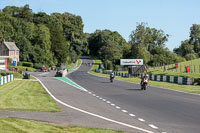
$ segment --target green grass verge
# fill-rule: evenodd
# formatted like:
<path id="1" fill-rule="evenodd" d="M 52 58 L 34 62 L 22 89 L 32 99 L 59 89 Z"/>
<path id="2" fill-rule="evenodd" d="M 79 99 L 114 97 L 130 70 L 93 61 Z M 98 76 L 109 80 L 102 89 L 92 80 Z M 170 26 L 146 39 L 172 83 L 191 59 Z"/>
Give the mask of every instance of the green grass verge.
<path id="1" fill-rule="evenodd" d="M 26 71 L 27 70 L 29 72 L 35 72 L 37 70 L 35 68 L 22 66 L 16 66 L 13 68 L 18 68 L 20 72 L 21 71 Z"/>
<path id="2" fill-rule="evenodd" d="M 176 64 L 166 65 L 166 71 L 164 73 L 164 67 L 159 67 L 149 68 L 148 71 L 149 72 L 155 75 L 162 75 L 160 74 L 165 75 L 178 76 L 187 77 L 196 78 L 200 78 L 200 58 L 198 59 L 194 59 L 196 60 L 189 61 L 178 63 L 179 64 L 179 68 L 177 69 L 173 69 L 167 70 L 169 68 L 173 68 L 175 65 Z M 185 70 L 185 66 L 190 66 L 190 68 L 192 63 L 192 71 L 194 72 L 190 73 L 192 72 L 186 73 Z"/>
<path id="3" fill-rule="evenodd" d="M 195 85 L 180 85 L 172 83 L 164 82 L 153 81 L 149 81 L 149 85 L 156 86 L 160 87 L 167 88 L 180 91 L 187 92 L 191 93 L 200 94 L 200 87 Z M 116 79 L 129 82 L 140 83 L 141 79 L 137 77 L 138 78 L 123 78 L 125 77 L 116 76 L 115 79 Z M 91 70 L 90 72 L 89 70 L 89 73 L 100 76 L 104 77 L 108 77 L 109 79 L 109 75 L 107 74 L 97 73 L 93 71 L 95 70 Z M 97 63 L 95 59 L 94 62 L 95 60 L 95 64 L 97 64 L 98 60 Z"/>
<path id="4" fill-rule="evenodd" d="M 79 60 L 78 58 L 77 64 L 78 65 L 74 68 L 70 70 L 68 70 L 68 72 L 72 72 L 76 70 L 81 64 L 82 63 L 80 58 Z"/>
<path id="5" fill-rule="evenodd" d="M 0 86 L 0 109 L 5 110 L 15 110 L 32 111 L 51 112 L 60 112 L 61 110 L 55 102 L 48 94 L 44 89 L 39 82 L 35 81 L 13 81 L 11 82 L 6 84 L 2 86 Z"/>
<path id="6" fill-rule="evenodd" d="M 17 79 L 23 79 L 23 75 L 17 72 L 10 71 L 4 72 L 6 71 L 1 71 L 1 73 L 5 73 L 14 74 L 14 78 Z M 37 79 L 32 76 L 30 76 L 30 79 Z M 0 76 L 1 78 L 1 74 Z"/>
<path id="7" fill-rule="evenodd" d="M 20 119 L 12 118 L 0 118 L 0 132 L 3 133 L 125 133 L 121 131 L 116 131 L 100 129 L 87 128 L 81 127 L 68 127 L 55 124 L 46 123 L 44 122 L 40 122 L 29 120 Z"/>

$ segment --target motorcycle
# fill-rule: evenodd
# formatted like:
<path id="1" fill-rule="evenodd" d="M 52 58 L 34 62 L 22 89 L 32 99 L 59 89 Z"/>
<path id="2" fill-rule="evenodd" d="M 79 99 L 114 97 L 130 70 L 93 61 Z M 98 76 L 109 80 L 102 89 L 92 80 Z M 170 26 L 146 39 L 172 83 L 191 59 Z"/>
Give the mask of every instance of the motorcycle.
<path id="1" fill-rule="evenodd" d="M 110 78 L 110 79 L 111 84 L 114 80 L 114 73 L 111 73 Z"/>
<path id="2" fill-rule="evenodd" d="M 112 83 L 114 79 L 114 77 L 110 77 L 110 82 Z"/>
<path id="3" fill-rule="evenodd" d="M 145 78 L 141 84 L 141 90 L 146 90 L 147 84 L 148 84 L 148 80 L 145 80 Z"/>

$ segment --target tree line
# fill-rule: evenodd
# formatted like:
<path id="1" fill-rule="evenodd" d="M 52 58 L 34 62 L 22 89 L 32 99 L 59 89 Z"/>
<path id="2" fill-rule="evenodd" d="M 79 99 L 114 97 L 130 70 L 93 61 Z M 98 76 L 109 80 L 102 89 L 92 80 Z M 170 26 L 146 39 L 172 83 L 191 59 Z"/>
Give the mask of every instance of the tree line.
<path id="1" fill-rule="evenodd" d="M 83 26 L 82 17 L 78 16 L 66 12 L 62 14 L 60 13 L 53 13 L 49 15 L 44 12 L 33 13 L 28 4 L 23 7 L 8 6 L 0 11 L 0 38 L 1 42 L 4 38 L 7 41 L 15 41 L 17 46 L 20 50 L 20 61 L 31 62 L 36 66 L 46 65 L 49 66 L 58 66 L 62 63 L 68 63 L 75 62 L 79 57 L 81 55 L 88 52 L 87 45 L 88 45 L 87 40 L 83 31 Z"/>
<path id="2" fill-rule="evenodd" d="M 22 7 L 8 6 L 1 10 L 0 11 L 0 40 L 15 41 L 20 51 L 20 61 L 32 62 L 36 66 L 46 65 L 49 66 L 60 66 L 62 62 L 68 64 L 74 62 L 82 55 L 89 55 L 99 57 L 104 62 L 104 66 L 108 69 L 118 69 L 119 65 L 119 59 L 125 58 L 128 59 L 137 58 L 144 59 L 145 64 L 151 65 L 162 64 L 168 64 L 175 63 L 200 57 L 200 25 L 194 24 L 190 29 L 190 38 L 182 42 L 179 48 L 175 48 L 172 53 L 165 45 L 169 37 L 164 31 L 149 27 L 146 23 L 139 23 L 136 27 L 136 29 L 131 32 L 128 43 L 117 31 L 103 30 L 97 30 L 91 34 L 83 32 L 84 25 L 81 16 L 77 16 L 67 12 L 63 13 L 53 13 L 49 15 L 44 12 L 33 13 L 28 4 Z"/>

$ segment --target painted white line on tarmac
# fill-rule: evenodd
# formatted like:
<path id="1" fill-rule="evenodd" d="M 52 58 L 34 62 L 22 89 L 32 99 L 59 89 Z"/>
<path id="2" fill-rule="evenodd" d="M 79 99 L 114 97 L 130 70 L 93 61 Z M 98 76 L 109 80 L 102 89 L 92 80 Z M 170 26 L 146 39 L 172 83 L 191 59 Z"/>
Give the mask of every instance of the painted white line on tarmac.
<path id="1" fill-rule="evenodd" d="M 129 111 L 123 110 L 122 111 L 122 112 L 127 113 Z"/>
<path id="2" fill-rule="evenodd" d="M 111 106 L 115 106 L 115 104 L 111 104 Z"/>
<path id="3" fill-rule="evenodd" d="M 159 128 L 154 125 L 150 124 L 149 125 L 150 127 L 154 129 L 158 129 Z"/>
<path id="4" fill-rule="evenodd" d="M 108 101 L 106 102 L 109 104 L 112 102 Z"/>
<path id="5" fill-rule="evenodd" d="M 104 117 L 93 113 L 89 112 L 86 111 L 75 107 L 65 103 L 58 99 L 54 96 L 51 94 L 51 93 L 39 79 L 38 79 L 41 84 L 45 89 L 50 96 L 56 101 L 65 106 L 78 111 L 92 116 L 105 120 L 111 122 L 121 125 L 131 128 L 136 129 L 140 131 L 142 131 L 148 133 L 154 133 L 154 132 L 141 128 L 128 124 L 118 121 Z"/>
<path id="6" fill-rule="evenodd" d="M 145 120 L 141 118 L 138 118 L 139 121 L 144 122 L 145 122 Z"/>
<path id="7" fill-rule="evenodd" d="M 118 109 L 120 109 L 120 107 L 118 106 L 115 107 Z"/>
<path id="8" fill-rule="evenodd" d="M 135 117 L 135 115 L 133 114 L 129 114 L 130 116 Z"/>

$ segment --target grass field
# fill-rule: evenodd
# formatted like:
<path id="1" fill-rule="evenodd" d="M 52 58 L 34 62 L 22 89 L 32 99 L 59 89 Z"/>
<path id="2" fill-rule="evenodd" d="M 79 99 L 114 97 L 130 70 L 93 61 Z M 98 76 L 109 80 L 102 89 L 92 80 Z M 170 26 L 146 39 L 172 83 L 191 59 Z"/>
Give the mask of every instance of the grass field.
<path id="1" fill-rule="evenodd" d="M 178 63 L 179 67 L 178 69 L 169 69 L 168 71 L 168 68 L 173 68 L 175 65 L 176 64 L 166 65 L 166 71 L 164 71 L 164 67 L 158 67 L 150 68 L 149 67 L 148 72 L 156 75 L 161 75 L 161 74 L 165 75 L 178 76 L 188 77 L 195 78 L 200 78 L 200 58 L 198 59 L 194 59 L 196 60 L 189 61 Z M 185 72 L 185 66 L 190 66 L 190 70 L 191 68 L 191 63 L 192 65 L 192 70 L 188 73 Z"/>
<path id="2" fill-rule="evenodd" d="M 37 70 L 35 68 L 22 66 L 16 66 L 14 67 L 19 69 L 19 71 L 26 71 L 27 70 L 29 72 L 35 72 Z"/>
<path id="3" fill-rule="evenodd" d="M 0 132 L 3 133 L 125 133 L 120 131 L 115 131 L 100 129 L 96 129 L 80 127 L 69 127 L 58 125 L 48 123 L 32 121 L 31 120 L 27 120 L 11 118 L 0 118 Z"/>
<path id="4" fill-rule="evenodd" d="M 0 109 L 3 110 L 15 110 L 32 111 L 51 112 L 60 112 L 61 110 L 55 102 L 46 92 L 39 82 L 35 81 L 13 81 L 11 82 L 6 84 L 2 86 L 0 86 Z"/>
<path id="5" fill-rule="evenodd" d="M 153 81 L 149 81 L 149 85 L 156 86 L 160 87 L 167 88 L 175 90 L 187 92 L 192 93 L 200 94 L 200 88 L 199 86 L 189 85 L 180 85 L 172 83 L 164 82 Z M 125 78 L 118 76 L 116 76 L 115 79 L 121 80 L 129 82 L 140 83 L 141 79 L 137 77 L 131 78 Z M 89 73 L 100 76 L 109 78 L 109 74 L 105 74 L 99 73 L 94 72 L 95 68 L 94 70 L 95 66 L 94 65 L 94 68 L 90 71 L 89 72 Z M 96 61 L 95 59 L 94 62 L 95 60 L 95 65 L 98 66 L 99 60 Z"/>

